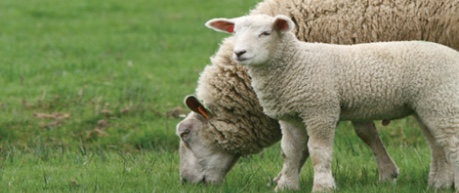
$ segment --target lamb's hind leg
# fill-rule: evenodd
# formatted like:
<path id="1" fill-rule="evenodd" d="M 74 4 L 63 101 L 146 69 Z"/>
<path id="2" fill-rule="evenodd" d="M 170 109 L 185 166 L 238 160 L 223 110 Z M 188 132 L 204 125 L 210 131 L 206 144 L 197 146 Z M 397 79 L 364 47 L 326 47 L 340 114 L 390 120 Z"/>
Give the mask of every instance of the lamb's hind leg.
<path id="1" fill-rule="evenodd" d="M 379 136 L 377 129 L 372 121 L 363 121 L 361 122 L 355 121 L 352 122 L 355 131 L 359 138 L 367 144 L 373 152 L 377 163 L 379 176 L 379 181 L 386 181 L 396 179 L 399 174 L 399 170 L 397 166 L 390 156 L 387 152 Z"/>
<path id="2" fill-rule="evenodd" d="M 432 187 L 436 189 L 441 188 L 447 188 L 451 187 L 454 181 L 453 170 L 451 163 L 447 157 L 448 153 L 447 148 L 444 143 L 442 145 L 441 141 L 442 135 L 432 133 L 430 128 L 418 117 L 417 118 L 422 131 L 425 137 L 428 141 L 431 149 L 431 159 L 429 177 L 428 183 L 430 187 Z"/>

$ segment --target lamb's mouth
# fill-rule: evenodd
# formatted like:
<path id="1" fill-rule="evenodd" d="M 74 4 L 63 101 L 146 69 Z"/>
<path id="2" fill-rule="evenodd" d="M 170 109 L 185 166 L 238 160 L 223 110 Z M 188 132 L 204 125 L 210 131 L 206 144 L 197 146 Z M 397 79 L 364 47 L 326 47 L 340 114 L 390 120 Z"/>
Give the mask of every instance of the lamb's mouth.
<path id="1" fill-rule="evenodd" d="M 238 56 L 235 54 L 233 54 L 232 58 L 237 62 L 244 62 L 253 58 L 254 57 L 248 57 L 244 55 Z"/>
<path id="2" fill-rule="evenodd" d="M 240 63 L 243 63 L 248 61 L 253 58 L 249 58 L 241 57 L 240 58 L 236 58 L 236 61 Z"/>

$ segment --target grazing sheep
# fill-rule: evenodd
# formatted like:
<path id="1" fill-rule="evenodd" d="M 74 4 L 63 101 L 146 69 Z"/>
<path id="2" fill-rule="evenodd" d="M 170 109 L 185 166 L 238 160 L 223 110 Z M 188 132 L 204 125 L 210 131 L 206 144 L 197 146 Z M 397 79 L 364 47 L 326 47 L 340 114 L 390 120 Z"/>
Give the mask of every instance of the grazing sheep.
<path id="1" fill-rule="evenodd" d="M 253 15 L 230 19 L 212 19 L 205 24 L 210 28 L 234 34 L 233 59 L 246 66 L 252 79 L 252 85 L 265 113 L 272 118 L 280 120 L 283 134 L 281 145 L 285 157 L 282 171 L 276 189 L 299 189 L 299 169 L 302 163 L 302 153 L 307 147 L 311 155 L 314 172 L 313 192 L 334 190 L 336 185 L 331 171 L 331 165 L 334 134 L 337 122 L 344 120 L 363 122 L 385 119 L 389 120 L 402 118 L 411 115 L 415 115 L 432 147 L 433 154 L 444 158 L 446 167 L 440 167 L 431 181 L 436 188 L 449 187 L 454 183 L 457 191 L 459 188 L 459 52 L 439 44 L 420 41 L 384 42 L 352 45 L 339 45 L 319 43 L 308 43 L 299 41 L 292 32 L 295 25 L 289 17 L 281 15 L 274 17 L 266 15 Z"/>
<path id="2" fill-rule="evenodd" d="M 396 1 L 382 0 L 377 1 L 331 0 L 266 0 L 261 2 L 252 10 L 250 14 L 267 14 L 272 16 L 282 14 L 290 16 L 298 26 L 294 31 L 299 40 L 313 42 L 323 42 L 345 44 L 379 41 L 410 40 L 425 40 L 437 42 L 459 50 L 459 36 L 450 34 L 459 34 L 459 10 L 458 1 L 452 0 L 400 0 Z M 210 163 L 217 164 L 221 171 L 218 175 L 213 171 L 215 182 L 223 179 L 226 174 L 231 168 L 233 161 L 211 162 L 222 157 L 232 157 L 231 160 L 237 160 L 241 154 L 251 154 L 256 153 L 280 140 L 280 133 L 278 123 L 264 117 L 257 118 L 262 124 L 248 124 L 242 128 L 232 124 L 227 124 L 222 127 L 214 127 L 199 114 L 193 112 L 176 127 L 179 136 L 185 131 L 190 133 L 182 135 L 200 142 L 199 146 L 204 153 L 192 153 L 193 146 L 182 141 L 180 147 L 180 171 L 182 180 L 192 182 L 210 181 L 208 176 L 204 181 L 204 176 L 216 167 Z M 250 85 L 250 78 L 245 67 L 240 66 L 231 59 L 233 46 L 231 37 L 222 42 L 219 50 L 212 58 L 211 64 L 202 72 L 197 89 L 197 97 L 214 112 L 225 112 L 218 115 L 221 120 L 230 123 L 245 119 L 250 120 L 245 116 L 261 112 L 261 108 Z M 378 165 L 379 179 L 383 181 L 395 178 L 398 174 L 398 169 L 384 149 L 372 121 L 366 122 L 352 122 L 359 137 L 365 141 L 375 154 Z M 429 180 L 429 185 L 436 186 L 433 180 L 438 172 L 446 169 L 436 169 L 446 167 L 441 149 L 435 149 L 435 144 L 431 144 L 433 150 Z M 267 133 L 271 132 L 273 136 L 252 135 L 246 140 L 239 140 L 244 138 L 229 140 L 214 135 L 235 137 L 229 132 L 236 133 L 243 129 L 248 131 L 240 133 Z M 309 152 L 305 151 L 304 161 L 307 157 Z M 209 120 L 216 119 L 215 115 L 209 117 Z M 226 82 L 230 77 L 233 82 Z M 193 122 L 200 122 L 197 127 Z"/>
<path id="3" fill-rule="evenodd" d="M 212 57 L 212 65 L 205 68 L 199 79 L 199 84 L 196 93 L 198 98 L 202 100 L 203 104 L 195 97 L 191 96 L 185 97 L 185 103 L 193 112 L 189 113 L 187 117 L 177 125 L 177 135 L 181 137 L 180 148 L 180 173 L 181 181 L 195 183 L 201 182 L 208 183 L 217 183 L 222 181 L 227 173 L 241 156 L 258 153 L 264 148 L 278 142 L 281 138 L 281 132 L 277 121 L 264 115 L 261 107 L 250 84 L 250 78 L 245 67 L 231 61 L 232 45 L 228 39 L 226 46 L 221 46 L 216 56 Z"/>

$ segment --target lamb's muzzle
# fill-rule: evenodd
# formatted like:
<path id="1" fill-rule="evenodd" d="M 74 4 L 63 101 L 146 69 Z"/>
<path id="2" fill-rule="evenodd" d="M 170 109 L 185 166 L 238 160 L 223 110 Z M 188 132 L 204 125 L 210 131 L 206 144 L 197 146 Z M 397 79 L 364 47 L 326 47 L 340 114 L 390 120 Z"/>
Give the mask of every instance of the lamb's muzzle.
<path id="1" fill-rule="evenodd" d="M 251 57 L 247 57 L 246 55 L 247 51 L 245 50 L 239 50 L 232 52 L 234 53 L 233 55 L 233 59 L 238 62 L 241 63 L 250 59 L 251 59 Z"/>
<path id="2" fill-rule="evenodd" d="M 234 54 L 239 58 L 244 54 L 247 52 L 244 50 L 240 50 L 242 51 L 234 51 Z"/>

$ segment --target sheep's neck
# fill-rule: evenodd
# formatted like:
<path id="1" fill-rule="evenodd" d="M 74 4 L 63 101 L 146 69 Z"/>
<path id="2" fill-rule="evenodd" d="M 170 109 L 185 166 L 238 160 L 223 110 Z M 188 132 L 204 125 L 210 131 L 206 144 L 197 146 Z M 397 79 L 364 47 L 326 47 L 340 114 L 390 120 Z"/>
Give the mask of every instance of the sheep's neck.
<path id="1" fill-rule="evenodd" d="M 293 60 L 298 57 L 298 53 L 300 49 L 301 45 L 299 44 L 301 44 L 294 35 L 293 33 L 287 33 L 282 35 L 281 40 L 277 48 L 278 52 L 272 53 L 271 59 L 267 62 L 266 66 L 269 66 L 273 68 L 287 68 L 288 64 Z"/>
<path id="2" fill-rule="evenodd" d="M 256 78 L 261 77 L 264 79 L 271 76 L 276 77 L 276 78 L 286 73 L 283 71 L 290 69 L 291 62 L 297 60 L 302 56 L 297 54 L 299 53 L 301 48 L 301 44 L 292 33 L 284 34 L 275 52 L 270 54 L 270 59 L 265 62 L 264 64 L 249 66 L 249 72 L 252 76 Z"/>
<path id="3" fill-rule="evenodd" d="M 277 48 L 277 52 L 272 54 L 270 59 L 265 64 L 250 66 L 248 66 L 249 72 L 252 78 L 252 85 L 260 101 L 263 106 L 265 113 L 273 118 L 277 118 L 270 115 L 270 110 L 278 109 L 277 104 L 272 102 L 277 100 L 276 97 L 282 97 L 284 90 L 283 85 L 289 85 L 288 81 L 291 79 L 287 77 L 291 72 L 287 72 L 294 68 L 291 67 L 291 62 L 300 59 L 302 55 L 298 55 L 301 46 L 298 40 L 293 35 L 291 36 L 282 37 L 282 41 Z"/>

